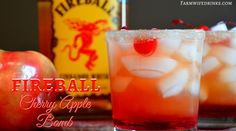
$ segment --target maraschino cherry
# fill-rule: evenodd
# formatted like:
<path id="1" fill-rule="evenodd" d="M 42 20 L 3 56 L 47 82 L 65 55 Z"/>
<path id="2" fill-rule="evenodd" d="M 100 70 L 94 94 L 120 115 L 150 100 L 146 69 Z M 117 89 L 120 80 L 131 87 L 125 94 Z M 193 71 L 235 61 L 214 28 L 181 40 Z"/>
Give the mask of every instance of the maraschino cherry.
<path id="1" fill-rule="evenodd" d="M 224 21 L 225 24 L 229 25 L 236 26 L 236 23 L 234 22 L 228 21 Z"/>
<path id="2" fill-rule="evenodd" d="M 180 19 L 174 19 L 170 22 L 174 25 L 182 25 L 188 28 L 193 29 L 200 29 L 206 31 L 210 30 L 209 29 L 209 27 L 205 25 L 203 25 L 197 26 L 197 27 L 187 23 Z"/>
<path id="3" fill-rule="evenodd" d="M 205 31 L 209 31 L 209 27 L 205 25 L 201 25 L 199 26 L 195 29 L 200 29 Z"/>
<path id="4" fill-rule="evenodd" d="M 139 54 L 143 56 L 148 56 L 152 55 L 155 51 L 157 47 L 158 41 L 158 39 L 151 37 L 138 37 L 134 39 L 134 43 L 133 44 L 135 51 Z M 121 26 L 121 30 L 128 30 L 128 27 L 127 26 L 123 26 L 122 28 Z M 158 29 L 154 28 L 156 29 L 152 29 L 155 30 L 160 30 Z"/>
<path id="5" fill-rule="evenodd" d="M 182 25 L 188 28 L 194 28 L 194 26 L 190 24 L 184 22 L 183 20 L 179 19 L 174 19 L 170 22 L 174 25 Z"/>
<path id="6" fill-rule="evenodd" d="M 134 44 L 134 50 L 135 48 L 136 52 L 144 56 L 148 56 L 152 55 L 155 51 L 157 47 L 158 41 L 156 38 L 135 38 L 134 42 L 133 46 Z"/>

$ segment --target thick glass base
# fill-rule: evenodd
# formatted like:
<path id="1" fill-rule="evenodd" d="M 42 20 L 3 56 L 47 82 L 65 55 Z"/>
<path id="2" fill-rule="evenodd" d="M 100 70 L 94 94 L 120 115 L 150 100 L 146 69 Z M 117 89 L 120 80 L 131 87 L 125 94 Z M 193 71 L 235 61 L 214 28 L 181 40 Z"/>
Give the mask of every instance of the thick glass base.
<path id="1" fill-rule="evenodd" d="M 131 131 L 138 130 L 161 130 L 176 131 L 174 130 L 183 131 L 197 131 L 196 122 L 192 122 L 188 123 L 187 121 L 182 121 L 168 122 L 161 121 L 159 122 L 150 122 L 136 123 L 122 122 L 124 121 L 113 120 L 114 124 L 114 130 L 117 131 L 126 131 L 133 130 Z"/>
<path id="2" fill-rule="evenodd" d="M 236 127 L 236 118 L 199 118 L 198 123 L 198 128 L 201 129 L 226 129 Z"/>
<path id="3" fill-rule="evenodd" d="M 225 106 L 227 105 L 222 106 L 216 105 L 211 105 L 207 104 L 209 105 L 200 105 L 199 112 L 198 128 L 203 129 L 226 129 L 236 127 L 236 107 L 235 105 L 231 106 Z"/>

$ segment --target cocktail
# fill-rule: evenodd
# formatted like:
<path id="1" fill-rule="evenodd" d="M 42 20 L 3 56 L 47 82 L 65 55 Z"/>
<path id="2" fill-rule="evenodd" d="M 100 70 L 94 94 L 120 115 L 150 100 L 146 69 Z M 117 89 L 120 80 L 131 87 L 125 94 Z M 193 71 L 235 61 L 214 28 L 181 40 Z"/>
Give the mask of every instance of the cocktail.
<path id="1" fill-rule="evenodd" d="M 202 72 L 201 86 L 200 101 L 200 127 L 208 127 L 215 128 L 222 127 L 220 128 L 228 127 L 232 127 L 232 126 L 236 127 L 236 32 L 228 31 L 206 31 L 206 37 L 204 46 Z"/>
<path id="2" fill-rule="evenodd" d="M 110 75 L 111 81 L 111 93 L 114 125 L 116 129 L 144 130 L 151 129 L 174 129 L 179 130 L 196 129 L 197 124 L 200 80 L 200 67 L 202 59 L 202 48 L 205 35 L 204 31 L 198 30 L 122 30 L 120 31 L 112 31 L 107 33 L 108 48 L 109 54 Z"/>

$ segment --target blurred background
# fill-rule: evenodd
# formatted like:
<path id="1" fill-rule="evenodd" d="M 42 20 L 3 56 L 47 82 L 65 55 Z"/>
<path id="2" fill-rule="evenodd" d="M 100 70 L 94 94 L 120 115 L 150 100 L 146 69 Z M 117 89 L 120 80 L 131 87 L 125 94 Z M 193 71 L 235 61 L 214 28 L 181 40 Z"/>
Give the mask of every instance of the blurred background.
<path id="1" fill-rule="evenodd" d="M 203 24 L 211 26 L 222 20 L 227 21 L 231 21 L 236 22 L 236 0 L 216 0 L 219 1 L 229 1 L 233 3 L 232 5 L 224 6 L 188 6 L 180 5 L 181 1 L 187 1 L 185 0 L 129 0 L 128 5 L 129 14 L 128 15 L 128 24 L 130 29 L 137 29 L 144 28 L 148 29 L 153 28 L 176 28 L 171 25 L 170 21 L 175 18 L 180 18 L 189 23 L 195 25 L 199 25 Z M 0 49 L 9 50 L 38 50 L 38 40 L 37 5 L 37 0 L 2 0 L 0 6 L 0 38 L 1 40 L 0 45 Z M 215 0 L 206 0 L 209 1 L 217 1 Z M 182 28 L 179 25 L 178 28 Z M 187 0 L 190 1 L 195 1 L 193 0 Z"/>

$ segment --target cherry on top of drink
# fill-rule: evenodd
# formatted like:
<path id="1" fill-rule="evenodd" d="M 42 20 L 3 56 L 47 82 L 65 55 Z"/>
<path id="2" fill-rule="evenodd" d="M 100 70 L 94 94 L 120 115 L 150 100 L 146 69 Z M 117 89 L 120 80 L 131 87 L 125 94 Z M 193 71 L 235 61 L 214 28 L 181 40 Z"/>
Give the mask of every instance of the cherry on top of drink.
<path id="1" fill-rule="evenodd" d="M 134 41 L 133 45 L 136 52 L 143 56 L 148 56 L 152 55 L 155 51 L 157 47 L 158 41 L 156 38 L 145 37 L 143 38 L 135 38 Z"/>
<path id="2" fill-rule="evenodd" d="M 210 30 L 209 29 L 209 27 L 205 25 L 201 25 L 199 26 L 195 29 L 200 29 L 206 31 Z"/>
<path id="3" fill-rule="evenodd" d="M 224 21 L 225 24 L 229 25 L 236 26 L 236 23 L 231 21 Z"/>
<path id="4" fill-rule="evenodd" d="M 157 47 L 158 41 L 156 38 L 148 37 L 138 37 L 134 38 L 133 46 L 136 52 L 143 56 L 148 56 L 152 55 L 155 51 Z M 123 30 L 128 30 L 128 27 L 126 26 L 124 26 L 119 29 Z M 158 30 L 160 29 L 154 28 L 151 30 Z"/>
<path id="5" fill-rule="evenodd" d="M 194 26 L 183 21 L 184 20 L 178 19 L 174 19 L 170 22 L 174 25 L 182 25 L 188 28 L 193 29 L 200 29 L 206 31 L 210 30 L 209 29 L 209 27 L 205 25 Z"/>

